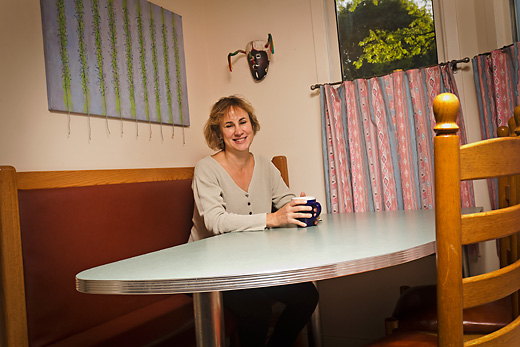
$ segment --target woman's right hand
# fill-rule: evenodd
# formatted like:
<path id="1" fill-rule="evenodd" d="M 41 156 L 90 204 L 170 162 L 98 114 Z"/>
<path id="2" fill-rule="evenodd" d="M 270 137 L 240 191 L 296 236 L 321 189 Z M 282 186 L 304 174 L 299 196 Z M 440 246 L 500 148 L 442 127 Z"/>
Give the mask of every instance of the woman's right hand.
<path id="1" fill-rule="evenodd" d="M 306 200 L 302 200 L 294 199 L 287 203 L 282 208 L 277 211 L 273 213 L 268 213 L 266 219 L 266 226 L 270 228 L 273 227 L 279 227 L 285 225 L 291 224 L 295 224 L 302 227 L 308 226 L 303 222 L 296 218 L 312 218 L 312 207 L 305 205 Z"/>

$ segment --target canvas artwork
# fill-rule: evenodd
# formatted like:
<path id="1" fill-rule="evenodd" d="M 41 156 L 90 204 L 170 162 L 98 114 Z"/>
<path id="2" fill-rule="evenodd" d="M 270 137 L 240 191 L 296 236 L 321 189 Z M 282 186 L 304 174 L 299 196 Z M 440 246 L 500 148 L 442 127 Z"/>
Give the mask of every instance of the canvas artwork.
<path id="1" fill-rule="evenodd" d="M 189 126 L 189 118 L 184 50 L 181 16 L 143 0 L 41 0 L 49 110 L 60 111 L 185 126 Z"/>

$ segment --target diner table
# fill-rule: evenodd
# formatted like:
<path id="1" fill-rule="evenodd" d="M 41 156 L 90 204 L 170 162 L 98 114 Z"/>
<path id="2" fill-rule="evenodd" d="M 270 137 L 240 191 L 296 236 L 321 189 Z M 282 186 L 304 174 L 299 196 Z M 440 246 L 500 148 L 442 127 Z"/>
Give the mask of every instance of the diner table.
<path id="1" fill-rule="evenodd" d="M 232 232 L 134 257 L 82 271 L 76 277 L 76 287 L 79 292 L 97 294 L 160 294 L 193 293 L 197 346 L 222 346 L 224 341 L 221 301 L 221 291 L 262 287 L 323 280 L 365 272 L 405 263 L 435 253 L 435 210 L 424 210 L 352 213 L 338 214 L 322 214 L 319 225 L 305 228 L 295 227 L 277 228 L 251 232 Z M 476 212 L 481 209 L 476 208 L 465 212 Z"/>

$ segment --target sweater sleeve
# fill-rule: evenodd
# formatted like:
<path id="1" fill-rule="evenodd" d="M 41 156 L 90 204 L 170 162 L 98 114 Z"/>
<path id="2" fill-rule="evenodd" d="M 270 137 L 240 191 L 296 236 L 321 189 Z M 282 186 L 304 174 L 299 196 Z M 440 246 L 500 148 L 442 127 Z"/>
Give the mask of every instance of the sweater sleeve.
<path id="1" fill-rule="evenodd" d="M 198 212 L 208 233 L 206 237 L 233 231 L 252 231 L 265 229 L 266 225 L 266 213 L 262 213 L 250 215 L 245 215 L 230 213 L 226 210 L 226 204 L 223 197 L 224 191 L 218 176 L 212 168 L 206 163 L 199 163 L 195 169 L 192 187 Z"/>

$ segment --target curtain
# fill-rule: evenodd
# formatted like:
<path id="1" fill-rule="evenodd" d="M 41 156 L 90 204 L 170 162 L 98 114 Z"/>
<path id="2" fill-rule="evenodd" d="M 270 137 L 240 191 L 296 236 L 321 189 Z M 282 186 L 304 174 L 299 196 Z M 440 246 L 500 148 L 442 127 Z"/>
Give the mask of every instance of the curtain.
<path id="1" fill-rule="evenodd" d="M 520 43 L 517 42 L 510 46 L 487 53 L 475 56 L 472 60 L 478 105 L 482 139 L 487 139 L 496 137 L 498 127 L 507 126 L 509 120 L 513 115 L 515 107 L 520 104 L 519 93 L 520 88 L 519 67 L 520 60 L 519 53 Z M 488 180 L 488 185 L 492 209 L 498 208 L 498 184 L 497 179 Z"/>
<path id="2" fill-rule="evenodd" d="M 457 91 L 451 65 L 446 65 L 403 71 L 398 71 L 383 76 L 344 82 L 337 88 L 327 85 L 321 87 L 323 154 L 328 208 L 330 213 L 427 209 L 434 208 L 433 147 L 434 128 L 435 122 L 432 109 L 432 103 L 435 96 L 443 92 L 451 92 L 457 95 Z M 473 182 L 463 182 L 461 186 L 463 207 L 474 206 Z M 462 117 L 458 117 L 459 131 L 461 144 L 466 143 L 466 134 Z"/>

